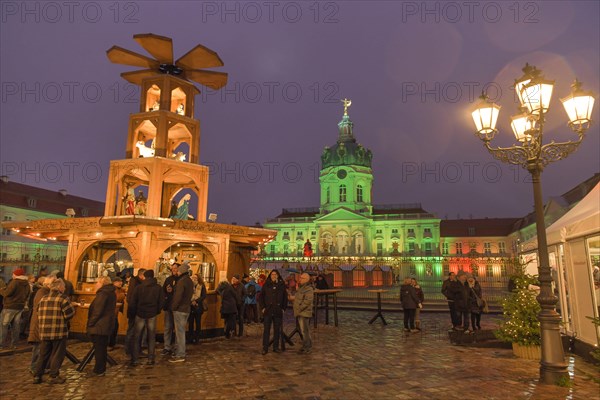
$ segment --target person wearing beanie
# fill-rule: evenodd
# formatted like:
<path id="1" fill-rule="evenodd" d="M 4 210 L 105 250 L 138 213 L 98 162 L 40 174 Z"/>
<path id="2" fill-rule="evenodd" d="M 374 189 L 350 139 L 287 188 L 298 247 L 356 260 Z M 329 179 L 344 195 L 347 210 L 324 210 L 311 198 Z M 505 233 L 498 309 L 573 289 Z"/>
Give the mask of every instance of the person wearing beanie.
<path id="1" fill-rule="evenodd" d="M 191 300 L 194 293 L 194 285 L 189 274 L 189 264 L 185 262 L 178 268 L 178 278 L 173 293 L 173 297 L 171 305 L 171 310 L 173 314 L 175 335 L 176 339 L 176 349 L 173 357 L 170 362 L 176 363 L 185 361 L 186 351 L 186 326 L 191 310 Z"/>
<path id="2" fill-rule="evenodd" d="M 0 314 L 0 320 L 2 324 L 0 331 L 0 349 L 3 349 L 9 333 L 9 326 L 11 333 L 11 342 L 10 347 L 15 349 L 20 335 L 20 329 L 21 317 L 28 298 L 31 292 L 31 288 L 28 279 L 28 277 L 23 269 L 18 268 L 13 271 L 13 278 L 5 288 L 0 289 L 0 293 L 3 297 L 3 308 Z"/>

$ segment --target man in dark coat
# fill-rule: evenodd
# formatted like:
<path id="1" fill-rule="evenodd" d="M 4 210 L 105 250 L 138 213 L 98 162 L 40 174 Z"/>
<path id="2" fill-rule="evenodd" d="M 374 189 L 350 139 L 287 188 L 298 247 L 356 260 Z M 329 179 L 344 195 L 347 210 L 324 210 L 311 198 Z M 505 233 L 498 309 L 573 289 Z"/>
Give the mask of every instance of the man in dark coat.
<path id="1" fill-rule="evenodd" d="M 467 274 L 463 271 L 460 271 L 458 275 L 458 280 L 452 283 L 449 290 L 454 301 L 457 315 L 457 326 L 455 326 L 455 330 L 462 330 L 466 333 L 470 333 L 469 329 L 470 319 L 470 290 L 466 282 L 467 278 Z"/>
<path id="2" fill-rule="evenodd" d="M 159 315 L 163 306 L 164 298 L 162 294 L 162 288 L 157 282 L 153 270 L 146 270 L 144 273 L 144 279 L 142 283 L 137 286 L 132 298 L 131 306 L 135 315 L 134 345 L 132 354 L 131 365 L 135 366 L 139 364 L 140 345 L 142 333 L 146 329 L 148 344 L 148 365 L 153 365 L 155 362 L 155 356 L 156 316 Z"/>
<path id="3" fill-rule="evenodd" d="M 103 376 L 106 370 L 107 352 L 109 337 L 113 333 L 114 325 L 114 314 L 116 306 L 116 298 L 115 287 L 108 276 L 99 277 L 96 287 L 97 288 L 96 295 L 90 306 L 88 314 L 87 331 L 92 340 L 95 352 L 95 364 L 93 372 L 96 376 Z"/>
<path id="4" fill-rule="evenodd" d="M 186 336 L 185 338 L 187 320 L 191 311 L 191 301 L 194 291 L 194 285 L 189 274 L 190 267 L 185 261 L 178 269 L 178 277 L 173 294 L 171 308 L 173 315 L 176 339 L 176 350 L 174 356 L 168 361 L 176 363 L 185 361 L 186 351 Z"/>
<path id="5" fill-rule="evenodd" d="M 415 318 L 416 310 L 421 304 L 417 294 L 416 290 L 412 284 L 411 277 L 404 278 L 404 282 L 400 289 L 400 298 L 402 306 L 404 313 L 404 331 L 407 332 L 419 332 L 415 327 Z"/>
<path id="6" fill-rule="evenodd" d="M 131 311 L 130 308 L 132 297 L 137 285 L 141 284 L 144 278 L 143 274 L 146 270 L 143 268 L 139 268 L 137 275 L 131 277 L 128 283 L 126 298 L 127 302 L 127 313 L 128 325 L 126 335 L 125 351 L 126 355 L 131 355 L 133 351 L 133 340 L 135 325 L 135 312 Z"/>
<path id="7" fill-rule="evenodd" d="M 237 311 L 236 315 L 237 321 L 237 337 L 243 337 L 245 301 L 247 294 L 244 282 L 240 280 L 240 276 L 241 275 L 237 274 L 232 277 L 231 284 L 235 292 L 236 296 L 236 301 Z"/>
<path id="8" fill-rule="evenodd" d="M 221 307 L 220 311 L 222 319 L 225 321 L 225 328 L 224 332 L 227 339 L 231 338 L 232 333 L 235 333 L 236 318 L 238 311 L 236 293 L 234 287 L 226 281 L 224 281 L 219 284 L 216 291 L 221 297 Z"/>
<path id="9" fill-rule="evenodd" d="M 452 328 L 453 329 L 457 328 L 460 324 L 455 305 L 453 294 L 450 289 L 453 286 L 455 286 L 455 292 L 457 286 L 456 274 L 450 271 L 448 279 L 444 280 L 442 287 L 442 294 L 446 297 L 450 313 Z"/>
<path id="10" fill-rule="evenodd" d="M 171 308 L 175 285 L 177 283 L 179 263 L 173 263 L 171 266 L 171 276 L 167 277 L 163 285 L 163 294 L 164 300 L 163 304 L 164 316 L 164 347 L 162 351 L 163 355 L 172 355 L 172 346 L 174 339 L 174 325 L 173 314 Z"/>
<path id="11" fill-rule="evenodd" d="M 272 270 L 264 284 L 259 299 L 260 308 L 264 318 L 263 345 L 262 355 L 267 354 L 270 340 L 270 335 L 271 325 L 273 325 L 274 332 L 273 351 L 276 353 L 282 352 L 279 349 L 280 337 L 282 326 L 283 314 L 287 306 L 287 293 L 284 281 L 277 270 Z"/>

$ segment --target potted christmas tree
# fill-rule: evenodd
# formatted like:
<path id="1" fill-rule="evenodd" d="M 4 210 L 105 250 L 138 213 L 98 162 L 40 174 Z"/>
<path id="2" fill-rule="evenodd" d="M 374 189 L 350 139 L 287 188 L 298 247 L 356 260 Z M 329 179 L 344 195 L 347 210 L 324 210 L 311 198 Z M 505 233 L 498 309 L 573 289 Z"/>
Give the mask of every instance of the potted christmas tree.
<path id="1" fill-rule="evenodd" d="M 524 264 L 517 267 L 517 273 L 511 277 L 514 284 L 514 288 L 510 295 L 502 301 L 503 314 L 504 318 L 495 334 L 498 339 L 508 342 L 512 342 L 513 350 L 514 354 L 519 357 L 529 359 L 541 359 L 541 345 L 540 323 L 537 317 L 541 309 L 539 304 L 536 299 L 538 292 L 530 287 L 533 285 L 538 286 L 539 283 L 536 277 L 526 273 Z"/>

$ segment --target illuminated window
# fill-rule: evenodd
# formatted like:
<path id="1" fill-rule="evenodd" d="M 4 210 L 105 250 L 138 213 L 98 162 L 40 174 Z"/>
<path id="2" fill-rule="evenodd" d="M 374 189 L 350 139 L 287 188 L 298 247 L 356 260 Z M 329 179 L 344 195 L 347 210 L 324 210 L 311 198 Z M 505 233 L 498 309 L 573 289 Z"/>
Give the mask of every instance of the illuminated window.
<path id="1" fill-rule="evenodd" d="M 491 254 L 491 243 L 487 242 L 485 242 L 484 245 L 484 254 L 489 255 Z"/>
<path id="2" fill-rule="evenodd" d="M 352 270 L 353 276 L 353 286 L 356 287 L 362 287 L 366 286 L 365 271 L 363 270 L 357 269 Z"/>
<path id="3" fill-rule="evenodd" d="M 462 247 L 462 243 L 458 242 L 460 243 L 456 243 L 456 254 L 463 254 Z"/>
<path id="4" fill-rule="evenodd" d="M 432 243 L 428 242 L 426 243 L 425 244 L 425 255 L 427 256 L 431 256 L 432 254 Z"/>
<path id="5" fill-rule="evenodd" d="M 342 202 L 346 202 L 346 185 L 341 184 L 339 188 L 339 201 Z"/>
<path id="6" fill-rule="evenodd" d="M 499 253 L 503 254 L 506 253 L 505 243 L 504 242 L 500 242 L 498 243 Z"/>
<path id="7" fill-rule="evenodd" d="M 443 255 L 448 255 L 449 253 L 449 244 L 445 242 L 444 242 L 442 246 L 442 249 Z"/>
<path id="8" fill-rule="evenodd" d="M 362 185 L 358 185 L 357 188 L 357 202 L 363 202 L 363 189 Z"/>
<path id="9" fill-rule="evenodd" d="M 343 283 L 342 277 L 343 271 L 339 270 L 335 271 L 334 272 L 334 287 L 342 287 Z"/>
<path id="10" fill-rule="evenodd" d="M 375 286 L 383 286 L 383 272 L 380 270 L 374 270 L 372 273 L 372 285 Z"/>
<path id="11" fill-rule="evenodd" d="M 408 249 L 409 255 L 415 255 L 415 246 L 414 242 L 409 242 L 408 245 Z"/>

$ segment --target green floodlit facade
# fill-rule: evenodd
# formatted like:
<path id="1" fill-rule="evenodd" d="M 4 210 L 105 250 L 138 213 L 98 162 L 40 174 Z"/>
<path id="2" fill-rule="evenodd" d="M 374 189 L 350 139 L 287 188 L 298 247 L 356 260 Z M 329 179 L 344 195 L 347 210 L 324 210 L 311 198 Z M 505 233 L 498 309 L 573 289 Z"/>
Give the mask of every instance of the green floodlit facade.
<path id="1" fill-rule="evenodd" d="M 319 208 L 283 209 L 281 214 L 265 223 L 264 227 L 278 232 L 274 239 L 261 248 L 255 266 L 261 268 L 294 268 L 326 271 L 332 273 L 335 287 L 372 287 L 393 285 L 400 276 L 415 276 L 433 293 L 445 275 L 450 271 L 464 270 L 479 276 L 502 278 L 507 276 L 507 266 L 512 265 L 513 257 L 510 251 L 514 246 L 507 234 L 486 234 L 475 237 L 471 234 L 441 237 L 441 219 L 423 209 L 420 204 L 373 205 L 372 199 L 373 176 L 371 151 L 357 142 L 353 132 L 353 123 L 346 112 L 338 125 L 338 140 L 333 146 L 324 148 L 321 155 L 320 188 L 320 204 Z M 313 257 L 304 257 L 304 245 L 308 239 L 312 243 Z M 449 224 L 469 224 L 468 220 L 455 220 Z M 478 226 L 486 222 L 479 219 Z M 503 221 L 505 225 L 515 220 Z"/>

